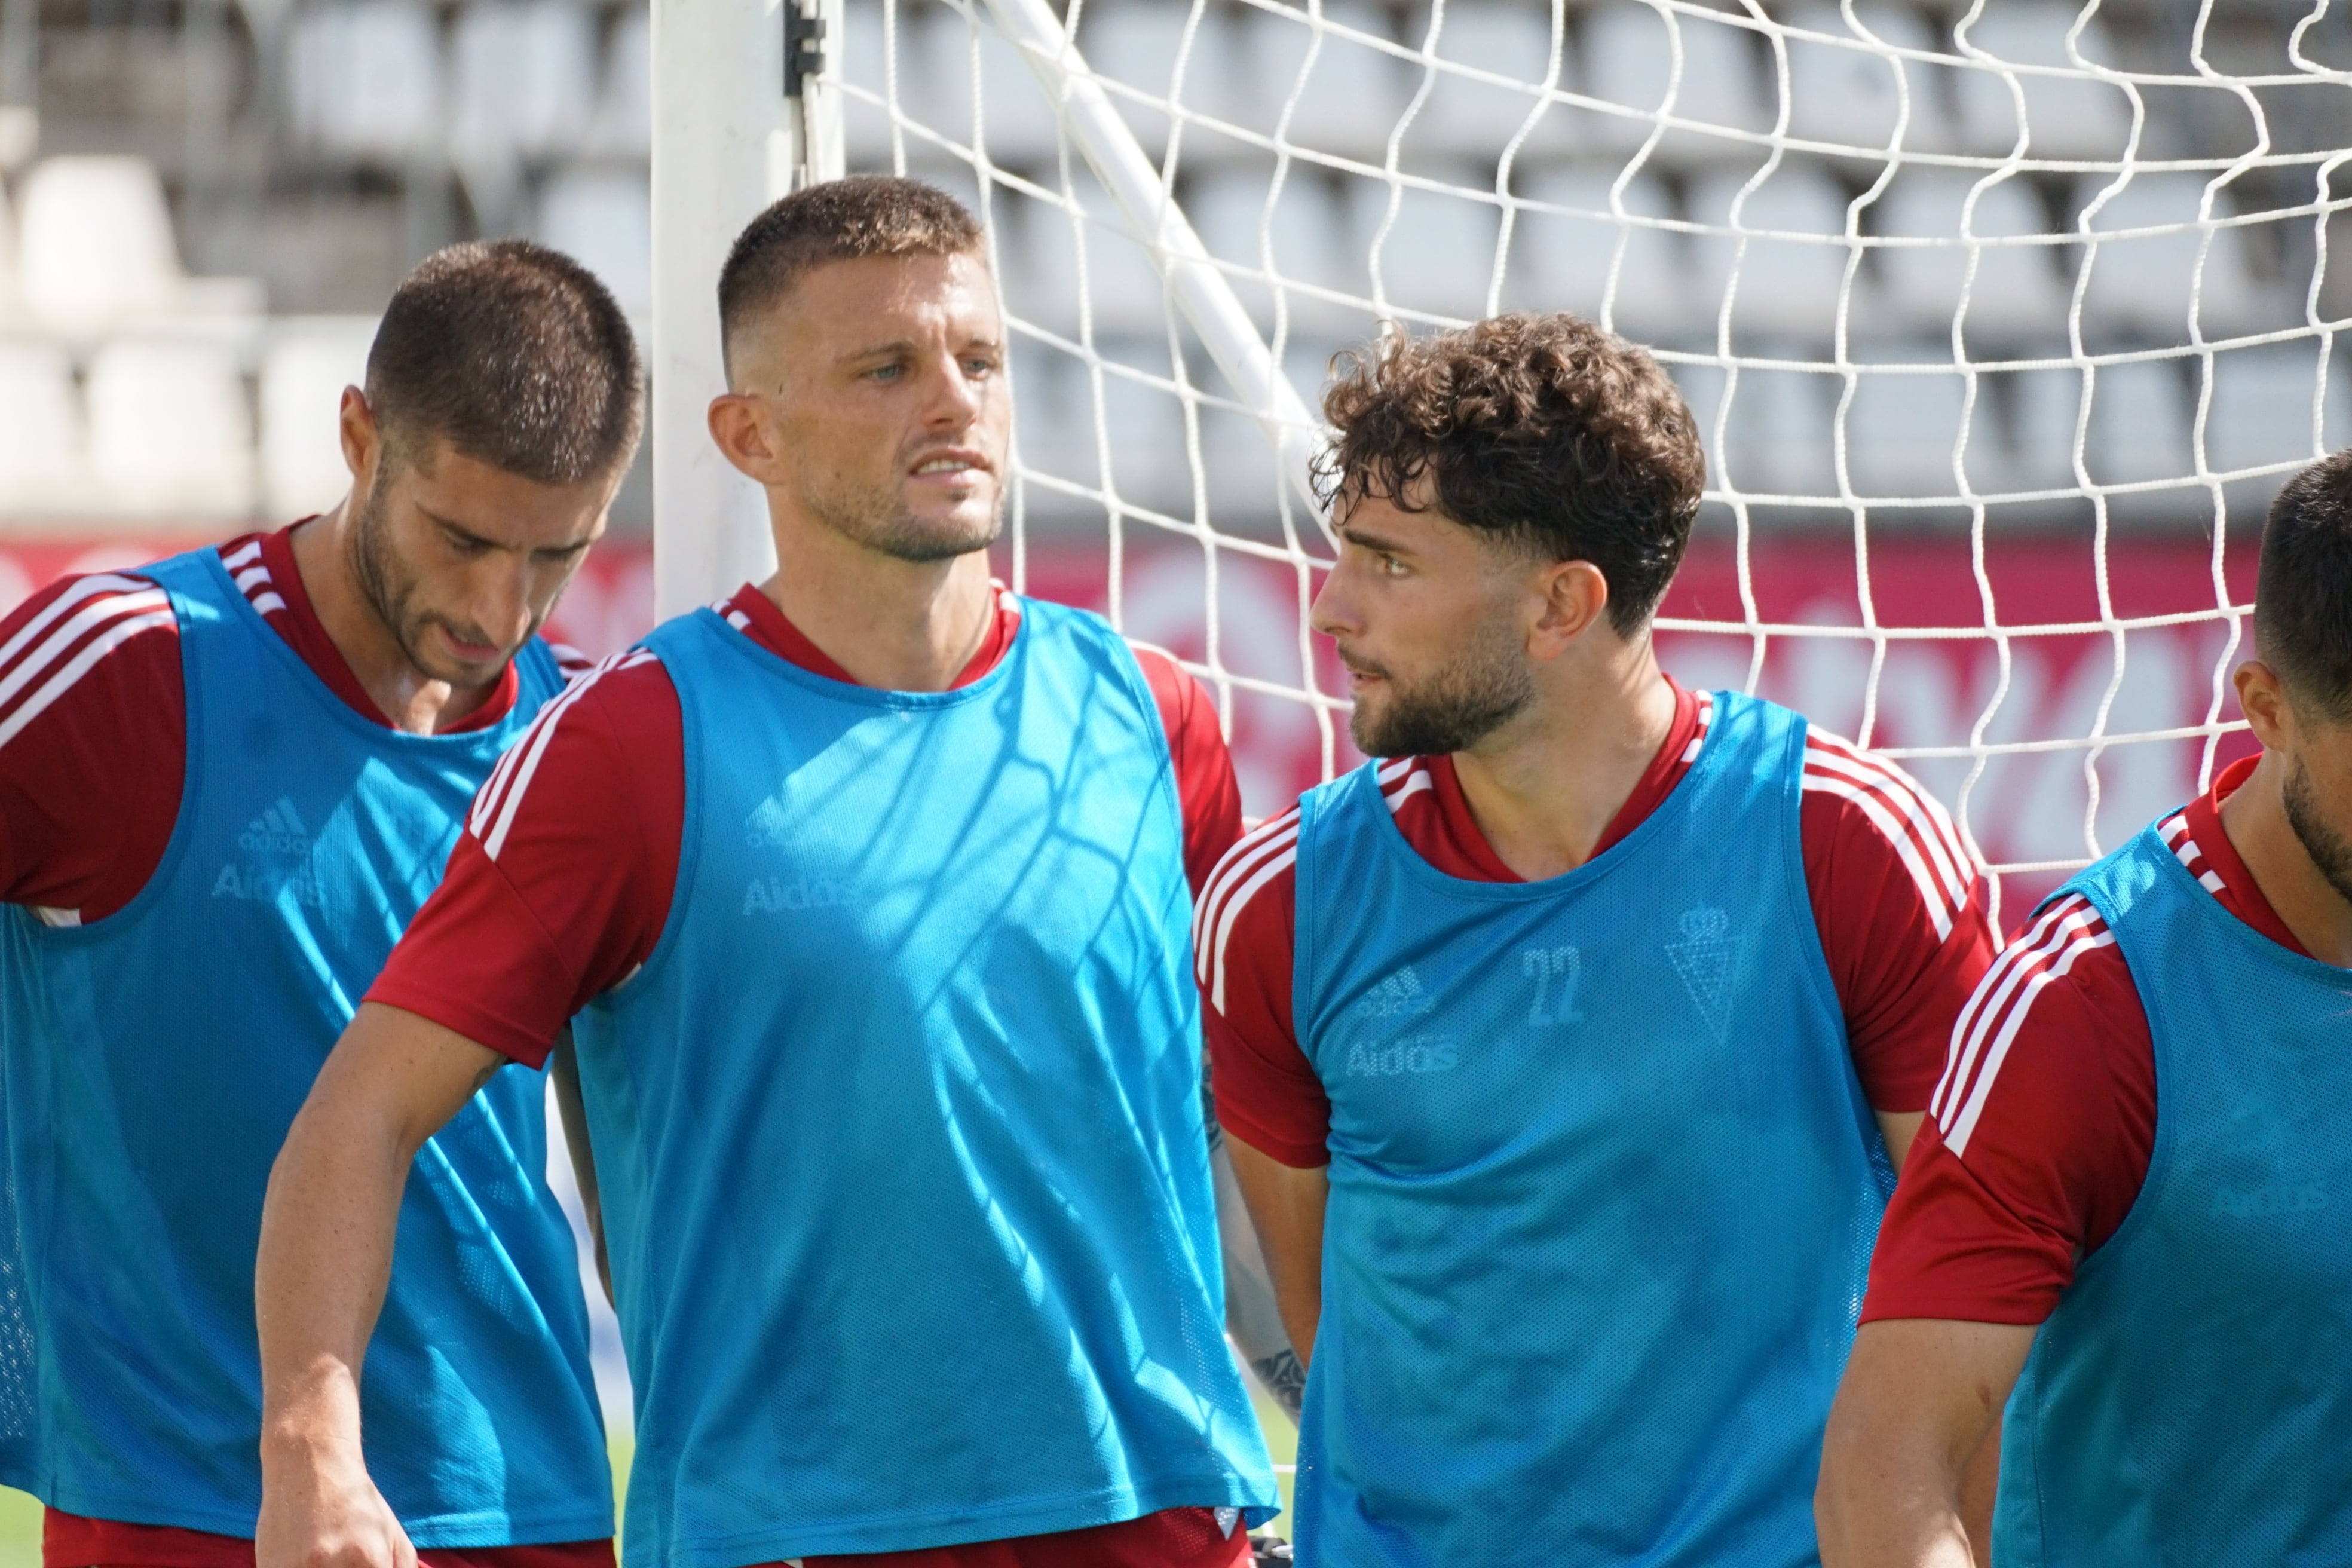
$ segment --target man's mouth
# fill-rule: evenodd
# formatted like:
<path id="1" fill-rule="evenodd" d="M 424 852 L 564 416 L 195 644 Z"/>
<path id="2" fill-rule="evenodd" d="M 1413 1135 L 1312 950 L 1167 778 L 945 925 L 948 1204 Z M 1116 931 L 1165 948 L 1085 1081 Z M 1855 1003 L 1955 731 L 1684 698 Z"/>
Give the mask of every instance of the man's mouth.
<path id="1" fill-rule="evenodd" d="M 952 451 L 936 454 L 917 463 L 909 471 L 913 477 L 923 478 L 951 476 L 971 472 L 986 472 L 990 466 L 979 454 L 964 451 Z"/>

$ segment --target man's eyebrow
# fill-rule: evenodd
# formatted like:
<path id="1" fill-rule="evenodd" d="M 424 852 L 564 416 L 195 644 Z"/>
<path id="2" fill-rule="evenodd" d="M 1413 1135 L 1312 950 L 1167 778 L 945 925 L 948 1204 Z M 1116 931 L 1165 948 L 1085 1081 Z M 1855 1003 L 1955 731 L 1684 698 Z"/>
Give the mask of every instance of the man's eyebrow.
<path id="1" fill-rule="evenodd" d="M 488 549 L 504 548 L 499 542 L 482 537 L 464 526 L 419 505 L 417 509 L 429 521 L 440 528 L 458 537 L 462 542 Z"/>
<path id="2" fill-rule="evenodd" d="M 918 345 L 910 340 L 898 340 L 852 351 L 838 356 L 836 363 L 847 363 L 890 354 L 903 354 L 915 351 Z"/>
<path id="3" fill-rule="evenodd" d="M 1409 547 L 1368 532 L 1359 525 L 1351 523 L 1336 524 L 1334 531 L 1343 542 L 1377 553 L 1405 554 L 1412 553 Z"/>

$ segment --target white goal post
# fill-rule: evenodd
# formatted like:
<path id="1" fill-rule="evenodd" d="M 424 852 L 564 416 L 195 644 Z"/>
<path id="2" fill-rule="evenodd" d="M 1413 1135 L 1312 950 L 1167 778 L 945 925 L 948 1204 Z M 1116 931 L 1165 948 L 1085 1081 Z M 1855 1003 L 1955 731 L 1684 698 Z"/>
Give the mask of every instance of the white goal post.
<path id="1" fill-rule="evenodd" d="M 1762 689 L 1906 763 L 1950 812 L 2017 916 L 2057 879 L 2206 780 L 2242 742 L 2229 695 L 2262 509 L 2284 475 L 2352 437 L 2352 373 L 2336 342 L 2352 310 L 2350 205 L 2352 27 L 2333 0 L 2171 5 L 2132 0 L 822 0 L 824 68 L 802 99 L 782 98 L 784 0 L 656 0 L 654 419 L 657 595 L 666 614 L 759 574 L 767 551 L 753 500 L 709 447 L 701 411 L 718 386 L 712 279 L 733 230 L 792 181 L 877 168 L 937 180 L 971 200 L 988 225 L 1014 342 L 1017 468 L 1005 563 L 1020 585 L 1098 605 L 1132 633 L 1174 647 L 1218 696 L 1255 815 L 1349 761 L 1339 685 L 1303 615 L 1327 550 L 1306 478 L 1328 355 L 1394 321 L 1417 332 L 1507 308 L 1574 309 L 1654 347 L 1701 418 L 1711 462 L 1707 510 L 1660 630 L 1669 668 L 1690 683 Z"/>

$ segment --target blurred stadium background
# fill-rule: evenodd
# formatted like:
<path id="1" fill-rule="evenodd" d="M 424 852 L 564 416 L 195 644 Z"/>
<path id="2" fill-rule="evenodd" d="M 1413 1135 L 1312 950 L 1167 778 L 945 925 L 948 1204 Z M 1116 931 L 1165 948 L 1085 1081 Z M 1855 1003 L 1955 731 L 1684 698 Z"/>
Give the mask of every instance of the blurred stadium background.
<path id="1" fill-rule="evenodd" d="M 1897 748 L 1948 803 L 1979 773 L 1969 824 L 1989 859 L 2018 865 L 2011 918 L 2095 831 L 2106 844 L 2187 791 L 2210 757 L 2200 736 L 2138 749 L 2126 767 L 2003 742 L 2208 724 L 2229 601 L 2246 597 L 2254 524 L 2284 467 L 2310 453 L 2315 390 L 2326 447 L 2352 439 L 2352 385 L 2327 324 L 2352 314 L 2352 237 L 2330 149 L 2352 147 L 2352 91 L 2147 88 L 2136 143 L 2131 95 L 2094 79 L 2026 78 L 2033 161 L 1979 199 L 1977 234 L 2052 239 L 1987 249 L 1962 322 L 1959 249 L 1872 244 L 1849 279 L 1846 211 L 1885 162 L 1795 152 L 1747 196 L 1740 224 L 1798 238 L 1736 240 L 1726 220 L 1764 159 L 1782 79 L 1763 33 L 1683 25 L 1681 110 L 1731 133 L 1716 136 L 1592 112 L 1554 114 L 1516 151 L 1510 187 L 1548 208 L 1521 216 L 1504 260 L 1501 303 L 1597 310 L 1614 270 L 1616 325 L 1664 348 L 1708 432 L 1717 490 L 1669 615 L 1714 620 L 1908 627 L 1981 626 L 1980 564 L 2008 625 L 2199 614 L 2145 632 L 2008 642 L 1672 636 L 1668 663 L 1688 681 L 1763 685 L 1834 728 Z M 333 416 L 388 290 L 429 249 L 466 236 L 528 235 L 580 257 L 644 325 L 651 306 L 649 16 L 638 0 L 0 0 L 0 610 L 58 572 L 118 566 L 331 505 L 343 488 Z M 1106 526 L 1206 518 L 1234 540 L 1283 538 L 1274 458 L 1243 412 L 1189 399 L 1166 388 L 1219 384 L 1139 247 L 1097 226 L 1075 230 L 1056 201 L 1108 212 L 1013 48 L 944 0 L 849 0 L 839 39 L 850 168 L 903 168 L 987 202 L 1015 336 L 1025 575 L 1035 590 L 1088 604 L 1108 596 Z M 1119 107 L 1155 157 L 1184 121 L 1176 195 L 1213 255 L 1303 286 L 1234 285 L 1310 399 L 1332 352 L 1371 332 L 1370 296 L 1416 322 L 1478 315 L 1496 269 L 1498 208 L 1482 199 L 1529 102 L 1460 75 L 1433 78 L 1362 38 L 1421 47 L 1430 0 L 1328 0 L 1329 35 L 1301 85 L 1307 31 L 1272 4 L 1089 0 L 1077 41 L 1097 72 L 1139 89 Z M 1206 588 L 1210 554 L 1146 526 L 1115 571 L 1126 626 L 1198 659 L 1217 620 L 1220 668 L 1289 688 L 1317 684 L 1287 565 L 1241 556 Z M 2276 74 L 2307 7 L 2286 0 L 2108 0 L 2076 37 L 2083 55 L 2129 72 Z M 593 653 L 625 646 L 651 618 L 650 493 L 643 458 L 554 630 Z M 1633 0 L 1570 4 L 1559 83 L 1588 96 L 1654 108 L 1673 64 L 1661 11 Z M 1790 142 L 1885 145 L 1898 97 L 1878 56 L 1796 44 L 1787 49 Z M 1911 61 L 1906 148 L 1998 163 L 2016 141 L 2015 102 L 1994 77 Z M 1227 689 L 1248 809 L 1269 812 L 1333 761 L 1311 705 Z M 1534 0 L 1454 0 L 1434 53 L 1471 70 L 1539 81 L 1550 49 L 1550 9 Z M 1950 237 L 1979 167 L 1907 165 L 1861 220 L 1872 240 Z M 1972 37 L 2008 59 L 2062 65 L 2075 5 L 1995 0 Z M 1947 50 L 1962 9 L 1936 0 L 1873 0 L 1856 12 L 1897 47 Z M 2276 153 L 2228 184 L 2193 305 L 2200 198 L 2215 172 L 2247 154 L 2252 122 Z M 2112 185 L 2126 151 L 2158 163 L 2096 206 L 2091 227 L 2113 232 L 2070 327 L 2084 211 Z M 2352 24 L 2323 10 L 2298 37 L 2307 58 L 2352 63 Z M 1848 26 L 1827 0 L 1770 0 L 1754 15 L 1834 34 Z M 37 1552 L 37 1515 L 0 1499 L 0 1559 Z M 1987 363 L 1961 462 L 1978 505 L 1953 498 L 1968 360 Z M 1944 372 L 1873 374 L 1841 416 L 1839 361 Z M 2075 466 L 2085 358 L 2103 360 Z M 1310 154 L 1277 160 L 1263 139 L 1280 123 Z M 616 1401 L 625 1388 L 606 1321 L 599 1362 Z M 2234 343 L 2206 364 L 2190 330 Z M 1084 316 L 1074 232 L 1087 235 Z"/>

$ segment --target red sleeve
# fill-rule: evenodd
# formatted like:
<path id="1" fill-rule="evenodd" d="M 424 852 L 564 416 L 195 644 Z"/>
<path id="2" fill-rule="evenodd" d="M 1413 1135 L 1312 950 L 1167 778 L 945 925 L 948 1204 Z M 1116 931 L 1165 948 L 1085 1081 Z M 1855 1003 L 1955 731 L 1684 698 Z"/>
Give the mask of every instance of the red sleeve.
<path id="1" fill-rule="evenodd" d="M 1170 654 L 1147 645 L 1130 645 L 1158 705 L 1168 739 L 1181 805 L 1187 876 L 1196 900 L 1201 896 L 1213 871 L 1242 835 L 1241 805 L 1236 775 L 1213 704 L 1197 681 Z"/>
<path id="2" fill-rule="evenodd" d="M 476 801 L 444 880 L 411 924 L 366 999 L 418 1014 L 531 1067 L 540 1066 L 566 1021 L 583 1005 L 635 972 L 658 942 L 675 889 L 685 814 L 683 729 L 675 688 L 653 655 L 628 654 L 566 689 L 509 751 Z"/>
<path id="3" fill-rule="evenodd" d="M 1218 1120 L 1226 1132 L 1282 1163 L 1306 1169 L 1328 1163 L 1329 1102 L 1294 1032 L 1292 977 L 1296 903 L 1295 864 L 1297 815 L 1295 809 L 1270 820 L 1239 840 L 1214 871 L 1195 914 L 1195 952 L 1204 1001 L 1204 1030 Z"/>
<path id="4" fill-rule="evenodd" d="M 185 768 L 184 697 L 175 617 L 163 590 L 134 575 L 101 574 L 58 580 L 32 595 L 0 621 L 0 899 L 95 921 L 129 904 L 152 876 L 168 844 L 178 816 Z"/>
<path id="5" fill-rule="evenodd" d="M 2095 911 L 2077 896 L 2045 909 L 1993 966 L 1969 1000 L 1953 1034 L 1950 1060 L 1899 1182 L 1877 1243 L 1863 1321 L 1910 1317 L 2031 1325 L 2044 1321 L 2072 1280 L 2078 1262 L 2111 1237 L 2136 1200 L 2146 1174 L 2155 1133 L 2157 1077 L 2146 1014 L 2121 953 Z"/>
<path id="6" fill-rule="evenodd" d="M 1845 1019 L 1855 1068 L 1871 1106 L 1885 1113 L 1924 1110 L 1943 1067 L 1953 1023 L 1999 948 L 1988 913 L 1989 891 L 1941 805 L 1898 767 L 1816 731 L 1808 735 L 1802 803 L 1803 859 L 1817 929 Z"/>

